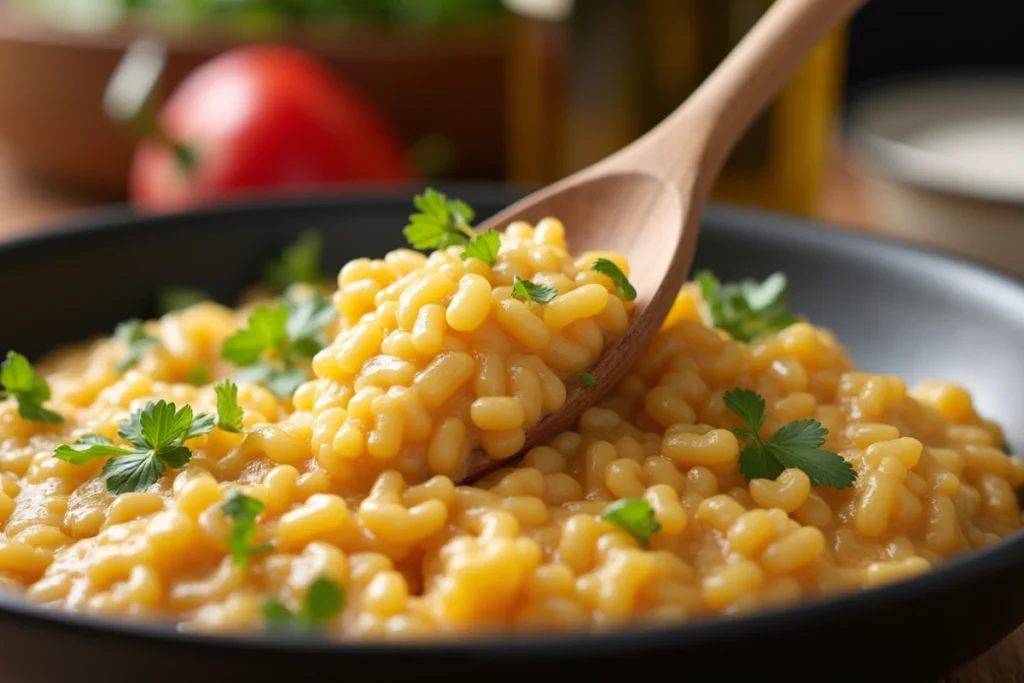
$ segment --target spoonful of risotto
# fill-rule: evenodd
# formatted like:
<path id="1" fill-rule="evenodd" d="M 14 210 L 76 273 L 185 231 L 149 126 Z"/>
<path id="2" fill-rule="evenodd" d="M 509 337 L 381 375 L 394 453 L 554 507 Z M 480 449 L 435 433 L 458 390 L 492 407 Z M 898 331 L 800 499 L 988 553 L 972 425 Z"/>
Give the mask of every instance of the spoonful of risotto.
<path id="1" fill-rule="evenodd" d="M 414 250 L 395 251 L 382 260 L 359 259 L 342 268 L 335 306 L 342 317 L 340 334 L 313 359 L 312 371 L 334 388 L 314 403 L 313 448 L 321 465 L 338 479 L 371 479 L 380 472 L 395 468 L 413 482 L 442 474 L 456 481 L 474 481 L 513 457 L 542 444 L 573 437 L 564 431 L 581 419 L 592 422 L 615 410 L 589 411 L 641 356 L 655 362 L 659 351 L 649 345 L 669 313 L 689 273 L 702 211 L 713 182 L 738 138 L 820 40 L 866 0 L 778 0 L 699 89 L 659 126 L 612 156 L 522 200 L 474 228 L 472 208 L 431 189 L 419 197 L 405 234 Z M 314 399 L 296 396 L 297 407 Z M 665 404 L 666 414 L 682 407 Z M 629 394 L 624 386 L 615 400 Z"/>
<path id="2" fill-rule="evenodd" d="M 519 381 L 538 388 L 541 406 L 526 408 L 525 425 L 539 417 L 522 438 L 517 434 L 521 409 L 497 386 L 487 386 L 501 356 L 484 354 L 477 381 L 493 394 L 478 398 L 470 413 L 475 422 L 502 428 L 483 432 L 486 455 L 471 456 L 466 474 L 470 480 L 496 468 L 508 455 L 547 441 L 575 423 L 583 411 L 617 383 L 647 347 L 665 319 L 690 270 L 702 211 L 714 181 L 736 142 L 821 39 L 847 19 L 866 0 L 778 0 L 689 99 L 653 130 L 613 155 L 518 202 L 478 226 L 478 230 L 507 229 L 501 270 L 514 281 L 511 291 L 494 309 L 499 322 L 504 320 L 521 345 L 538 349 L 553 372 L 581 371 L 580 364 L 590 360 L 578 381 L 566 381 L 566 396 L 551 396 L 553 379 L 532 368 L 538 378 Z M 558 260 L 562 246 L 583 257 L 569 268 Z M 475 292 L 468 283 L 455 295 L 469 301 Z M 544 402 L 562 404 L 548 413 Z M 633 320 L 620 331 L 627 312 Z M 530 309 L 545 306 L 540 318 Z M 533 396 L 524 386 L 519 393 Z"/>

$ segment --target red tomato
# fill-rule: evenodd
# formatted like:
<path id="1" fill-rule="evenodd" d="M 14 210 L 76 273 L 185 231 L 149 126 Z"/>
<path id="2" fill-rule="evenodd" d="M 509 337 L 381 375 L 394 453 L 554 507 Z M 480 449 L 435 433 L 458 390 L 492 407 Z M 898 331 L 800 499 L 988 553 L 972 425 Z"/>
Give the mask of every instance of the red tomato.
<path id="1" fill-rule="evenodd" d="M 412 168 L 396 136 L 373 108 L 324 66 L 298 50 L 278 46 L 255 46 L 236 49 L 214 58 L 189 75 L 168 100 L 160 115 L 161 126 L 169 138 L 192 149 L 196 162 L 191 172 L 186 175 L 168 146 L 149 140 L 141 143 L 134 158 L 130 181 L 131 200 L 140 209 L 154 211 L 174 210 L 226 197 L 255 193 L 256 189 L 297 190 L 325 184 L 352 181 L 405 181 L 413 178 Z"/>

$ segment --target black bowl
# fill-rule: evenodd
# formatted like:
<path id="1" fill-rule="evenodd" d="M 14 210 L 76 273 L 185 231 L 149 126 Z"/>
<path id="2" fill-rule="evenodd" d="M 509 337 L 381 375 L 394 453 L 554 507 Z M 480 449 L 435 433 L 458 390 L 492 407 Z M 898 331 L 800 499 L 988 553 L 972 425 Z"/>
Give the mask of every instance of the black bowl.
<path id="1" fill-rule="evenodd" d="M 751 672 L 771 680 L 931 680 L 983 652 L 1024 620 L 1024 534 L 954 561 L 925 576 L 877 590 L 746 617 L 678 627 L 555 637 L 463 638 L 437 645 L 347 645 L 273 637 L 217 638 L 178 633 L 164 626 L 127 624 L 53 611 L 7 596 L 0 597 L 0 679 L 17 683 L 70 681 L 210 683 L 263 680 L 271 674 L 281 681 L 409 681 L 441 676 L 458 680 L 518 680 L 573 676 L 585 680 L 694 680 Z M 836 332 L 863 369 L 901 374 L 911 382 L 933 377 L 957 380 L 974 392 L 981 411 L 1005 425 L 1009 447 L 1024 448 L 1024 390 L 1019 361 L 1024 341 L 1024 286 L 1010 278 L 950 257 L 765 214 L 718 208 L 707 211 L 695 267 L 709 267 L 725 278 L 762 277 L 781 269 L 790 276 L 793 308 Z M 227 303 L 258 277 L 262 261 L 307 228 L 324 233 L 328 264 L 333 270 L 355 256 L 378 255 L 403 243 L 401 229 L 410 209 L 409 197 L 369 196 L 222 208 L 157 218 L 137 218 L 122 210 L 96 215 L 64 230 L 0 246 L 0 349 L 12 348 L 35 355 L 61 344 L 111 330 L 120 319 L 152 313 L 154 293 L 170 284 L 204 287 Z M 487 215 L 510 202 L 515 195 L 497 188 L 465 187 L 452 190 Z"/>

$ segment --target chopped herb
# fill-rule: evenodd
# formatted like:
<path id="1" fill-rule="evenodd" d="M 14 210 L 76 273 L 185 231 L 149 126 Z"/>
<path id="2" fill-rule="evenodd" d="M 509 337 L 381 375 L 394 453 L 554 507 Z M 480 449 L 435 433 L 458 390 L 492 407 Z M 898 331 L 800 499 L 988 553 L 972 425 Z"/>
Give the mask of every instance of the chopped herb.
<path id="1" fill-rule="evenodd" d="M 231 379 L 226 379 L 214 387 L 217 406 L 217 426 L 224 431 L 235 433 L 240 433 L 242 429 L 243 410 L 238 404 L 238 387 Z"/>
<path id="2" fill-rule="evenodd" d="M 183 444 L 188 440 L 211 431 L 215 425 L 215 417 L 206 414 L 194 415 L 190 406 L 185 405 L 179 411 L 174 404 L 160 400 L 155 404 L 151 402 L 131 415 L 120 427 L 118 436 L 128 443 L 129 447 L 116 446 L 109 438 L 93 434 L 84 435 L 73 444 L 59 446 L 54 453 L 55 458 L 74 464 L 83 464 L 99 458 L 111 457 L 102 468 L 108 491 L 114 495 L 144 490 L 155 484 L 168 468 L 177 469 L 188 463 L 193 453 Z"/>
<path id="3" fill-rule="evenodd" d="M 629 302 L 636 299 L 637 293 L 635 289 L 631 284 L 626 276 L 616 264 L 610 260 L 605 258 L 597 258 L 591 267 L 591 270 L 602 274 L 608 277 L 613 283 L 615 287 L 615 293 L 621 300 Z"/>
<path id="4" fill-rule="evenodd" d="M 162 290 L 158 296 L 158 311 L 160 315 L 164 315 L 177 311 L 183 310 L 199 303 L 210 300 L 209 294 L 204 290 L 192 288 L 174 287 L 169 287 Z"/>
<path id="5" fill-rule="evenodd" d="M 221 511 L 232 521 L 232 528 L 227 537 L 227 543 L 234 563 L 241 568 L 245 569 L 250 558 L 271 551 L 273 546 L 269 544 L 253 545 L 257 529 L 256 519 L 265 510 L 265 505 L 260 501 L 236 491 L 220 506 Z"/>
<path id="6" fill-rule="evenodd" d="M 699 286 L 704 303 L 706 324 L 722 329 L 738 340 L 748 342 L 758 337 L 778 332 L 800 320 L 789 312 L 787 305 L 788 286 L 785 274 L 780 272 L 771 275 L 762 283 L 751 280 L 734 283 L 721 284 L 715 275 L 707 270 L 696 274 L 695 279 Z"/>
<path id="7" fill-rule="evenodd" d="M 243 369 L 235 378 L 240 381 L 262 384 L 280 397 L 290 397 L 297 387 L 307 380 L 309 373 L 297 363 L 311 358 L 325 346 L 324 332 L 326 327 L 336 317 L 336 311 L 328 300 L 318 291 L 311 296 L 303 301 L 285 300 L 272 305 L 257 306 L 251 314 L 246 327 L 225 340 L 222 349 L 222 357 Z"/>
<path id="8" fill-rule="evenodd" d="M 552 301 L 557 294 L 557 290 L 553 287 L 536 284 L 529 280 L 523 280 L 516 274 L 513 282 L 512 297 L 520 297 L 525 301 L 531 301 L 543 304 Z"/>
<path id="9" fill-rule="evenodd" d="M 593 388 L 597 386 L 597 382 L 595 378 L 591 374 L 586 372 L 582 372 L 579 376 L 580 381 L 583 386 L 587 388 Z"/>
<path id="10" fill-rule="evenodd" d="M 723 394 L 723 399 L 727 408 L 739 417 L 747 426 L 733 430 L 738 437 L 749 439 L 752 443 L 744 447 L 739 457 L 740 471 L 748 481 L 757 478 L 774 480 L 787 468 L 801 469 L 808 477 L 812 485 L 842 489 L 851 487 L 857 476 L 851 464 L 837 454 L 821 448 L 828 432 L 819 421 L 811 419 L 800 419 L 783 425 L 766 441 L 758 434 L 765 422 L 766 408 L 764 398 L 752 390 L 737 388 Z"/>
<path id="11" fill-rule="evenodd" d="M 477 235 L 460 255 L 461 259 L 465 260 L 471 257 L 476 258 L 490 266 L 495 264 L 501 246 L 500 235 L 496 230 L 491 229 Z"/>
<path id="12" fill-rule="evenodd" d="M 443 249 L 455 245 L 465 245 L 476 239 L 477 235 L 470 227 L 474 218 L 474 211 L 466 204 L 460 200 L 450 200 L 443 194 L 432 188 L 427 188 L 423 194 L 417 195 L 414 199 L 414 205 L 420 211 L 411 215 L 409 225 L 402 231 L 412 247 L 417 250 Z"/>
<path id="13" fill-rule="evenodd" d="M 285 629 L 309 632 L 320 631 L 340 613 L 344 604 L 344 592 L 336 582 L 321 576 L 313 582 L 308 589 L 300 611 L 294 612 L 278 599 L 272 598 L 266 601 L 263 607 L 263 616 L 268 627 L 274 629 Z"/>
<path id="14" fill-rule="evenodd" d="M 144 330 L 142 321 L 134 318 L 118 325 L 114 333 L 114 338 L 125 343 L 127 347 L 127 355 L 117 364 L 117 371 L 123 372 L 138 363 L 145 351 L 150 347 L 158 343 L 157 339 L 147 334 Z"/>
<path id="15" fill-rule="evenodd" d="M 629 499 L 621 499 L 607 506 L 601 516 L 603 521 L 618 526 L 631 534 L 644 546 L 648 544 L 650 537 L 661 529 L 660 523 L 656 520 L 654 510 L 647 501 L 641 498 L 633 498 Z"/>
<path id="16" fill-rule="evenodd" d="M 321 269 L 322 253 L 322 238 L 316 232 L 306 232 L 301 235 L 296 243 L 284 249 L 279 258 L 268 263 L 264 269 L 264 282 L 277 294 L 283 293 L 292 285 L 298 283 L 321 285 L 327 279 Z"/>
<path id="17" fill-rule="evenodd" d="M 36 374 L 32 366 L 25 356 L 13 351 L 9 351 L 4 362 L 0 366 L 0 383 L 4 390 L 2 398 L 13 398 L 16 402 L 19 415 L 24 420 L 47 423 L 63 423 L 63 416 L 43 407 L 43 403 L 49 399 L 51 395 L 49 386 L 46 379 Z"/>
<path id="18" fill-rule="evenodd" d="M 189 372 L 187 379 L 188 383 L 197 386 L 202 386 L 209 382 L 209 372 L 205 366 L 200 365 L 192 368 Z"/>

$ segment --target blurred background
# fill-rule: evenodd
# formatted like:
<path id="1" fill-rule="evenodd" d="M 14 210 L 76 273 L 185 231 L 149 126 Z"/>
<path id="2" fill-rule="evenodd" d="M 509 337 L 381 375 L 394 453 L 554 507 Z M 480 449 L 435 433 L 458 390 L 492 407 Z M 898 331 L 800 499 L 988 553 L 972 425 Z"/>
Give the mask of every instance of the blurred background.
<path id="1" fill-rule="evenodd" d="M 626 144 L 662 118 L 691 92 L 772 3 L 766 0 L 0 0 L 0 238 L 37 231 L 79 210 L 128 200 L 141 210 L 172 210 L 241 195 L 454 179 L 531 185 L 552 181 Z M 737 148 L 715 192 L 718 199 L 896 236 L 956 251 L 1024 275 L 1024 43 L 1020 39 L 1024 5 L 1018 0 L 874 0 L 846 27 L 821 46 Z M 295 48 L 286 52 L 247 52 L 247 46 L 270 44 Z M 326 66 L 329 78 L 313 73 L 303 54 Z M 128 50 L 140 36 L 151 40 L 143 48 Z"/>

